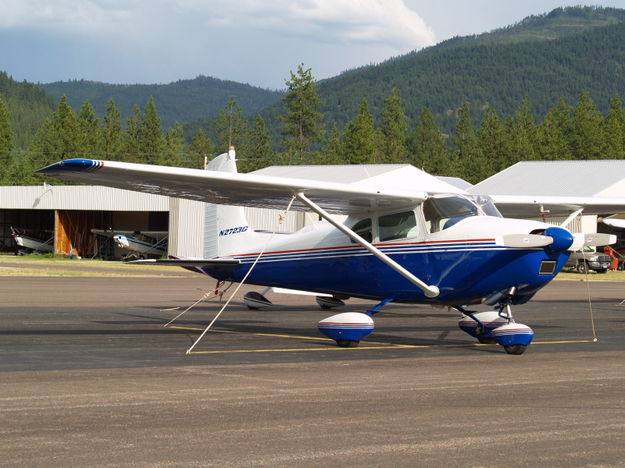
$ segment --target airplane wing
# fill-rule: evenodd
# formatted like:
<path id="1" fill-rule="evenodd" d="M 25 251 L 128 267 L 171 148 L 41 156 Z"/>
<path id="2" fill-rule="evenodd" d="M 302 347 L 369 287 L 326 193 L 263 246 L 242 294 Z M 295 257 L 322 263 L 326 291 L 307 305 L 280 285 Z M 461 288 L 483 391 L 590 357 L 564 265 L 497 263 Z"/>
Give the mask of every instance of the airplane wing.
<path id="1" fill-rule="evenodd" d="M 621 198 L 582 197 L 536 196 L 497 195 L 490 195 L 497 207 L 504 217 L 517 218 L 535 218 L 540 217 L 542 213 L 552 216 L 567 216 L 576 211 L 582 209 L 584 215 L 606 215 L 625 212 L 625 199 Z"/>
<path id="2" fill-rule="evenodd" d="M 401 209 L 419 204 L 428 197 L 425 191 L 389 190 L 387 184 L 360 186 L 338 183 L 299 179 L 171 167 L 86 159 L 70 159 L 55 163 L 36 171 L 40 174 L 77 182 L 114 187 L 122 189 L 221 204 L 270 208 L 286 208 L 295 194 L 301 193 L 333 214 L 352 214 L 384 209 Z M 305 212 L 310 208 L 299 200 L 295 200 L 291 209 Z"/>

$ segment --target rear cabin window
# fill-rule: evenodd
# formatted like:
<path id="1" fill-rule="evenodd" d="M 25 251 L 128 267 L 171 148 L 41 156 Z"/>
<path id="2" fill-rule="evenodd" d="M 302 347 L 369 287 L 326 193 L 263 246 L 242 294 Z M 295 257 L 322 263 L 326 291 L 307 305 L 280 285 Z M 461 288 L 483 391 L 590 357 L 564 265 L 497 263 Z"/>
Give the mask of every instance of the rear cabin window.
<path id="1" fill-rule="evenodd" d="M 416 220 L 413 210 L 389 215 L 381 216 L 379 218 L 379 239 L 381 242 L 416 237 L 417 233 Z"/>

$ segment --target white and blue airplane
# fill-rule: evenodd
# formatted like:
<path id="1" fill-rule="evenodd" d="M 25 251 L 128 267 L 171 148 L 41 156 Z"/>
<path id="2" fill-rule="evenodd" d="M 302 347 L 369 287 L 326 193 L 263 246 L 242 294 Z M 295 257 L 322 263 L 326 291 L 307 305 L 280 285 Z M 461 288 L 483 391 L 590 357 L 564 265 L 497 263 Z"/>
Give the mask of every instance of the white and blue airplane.
<path id="1" fill-rule="evenodd" d="M 318 322 L 320 331 L 342 346 L 355 346 L 374 329 L 372 317 L 390 302 L 452 307 L 463 314 L 459 326 L 482 343 L 497 342 L 510 354 L 522 354 L 535 336 L 530 327 L 516 322 L 510 306 L 525 303 L 554 278 L 565 264 L 571 251 L 587 245 L 605 245 L 615 242 L 615 236 L 574 234 L 565 228 L 580 212 L 603 215 L 625 211 L 625 199 L 609 199 L 548 197 L 497 197 L 497 207 L 489 196 L 473 196 L 409 165 L 352 184 L 236 173 L 235 153 L 233 149 L 213 160 L 207 170 L 179 168 L 87 159 L 71 159 L 58 162 L 39 170 L 39 174 L 74 181 L 207 202 L 216 204 L 218 227 L 215 239 L 219 247 L 212 258 L 143 261 L 195 268 L 219 280 L 241 282 L 245 277 L 248 284 L 312 292 L 325 297 L 319 304 L 326 308 L 341 305 L 346 298 L 354 297 L 379 301 L 366 313 L 341 313 Z M 274 236 L 270 233 L 256 232 L 248 226 L 243 206 L 313 211 L 324 220 L 291 234 Z M 537 216 L 539 211 L 571 215 L 560 227 L 527 219 L 503 218 L 498 208 L 525 218 Z M 495 309 L 487 312 L 474 312 L 470 307 L 483 303 Z M 347 215 L 345 222 L 338 222 L 332 214 Z M 256 292 L 260 306 L 266 300 Z"/>
<path id="2" fill-rule="evenodd" d="M 126 257 L 138 257 L 143 258 L 147 255 L 167 256 L 167 231 L 136 231 L 105 229 L 91 229 L 92 233 L 103 236 L 112 238 L 116 245 L 121 249 L 127 253 Z"/>

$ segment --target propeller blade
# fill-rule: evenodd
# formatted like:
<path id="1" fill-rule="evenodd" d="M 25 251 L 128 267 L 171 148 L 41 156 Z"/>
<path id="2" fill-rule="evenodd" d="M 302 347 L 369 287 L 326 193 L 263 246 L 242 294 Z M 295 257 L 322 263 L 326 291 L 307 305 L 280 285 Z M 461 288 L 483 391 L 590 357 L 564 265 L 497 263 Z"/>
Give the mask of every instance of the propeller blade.
<path id="1" fill-rule="evenodd" d="M 503 236 L 503 242 L 504 246 L 509 247 L 525 248 L 542 247 L 550 245 L 553 243 L 553 238 L 550 236 L 531 234 L 508 234 Z"/>
<path id="2" fill-rule="evenodd" d="M 610 245 L 616 243 L 617 239 L 615 235 L 599 233 L 592 233 L 588 234 L 580 233 L 574 233 L 574 241 L 569 250 L 575 251 L 581 249 L 585 246 L 599 246 Z"/>

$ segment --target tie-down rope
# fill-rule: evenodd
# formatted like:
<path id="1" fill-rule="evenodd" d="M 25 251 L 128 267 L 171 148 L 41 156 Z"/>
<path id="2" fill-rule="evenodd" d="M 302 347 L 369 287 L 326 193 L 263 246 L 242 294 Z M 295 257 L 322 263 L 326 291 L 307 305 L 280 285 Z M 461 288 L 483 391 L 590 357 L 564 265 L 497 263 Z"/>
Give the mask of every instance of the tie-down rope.
<path id="1" fill-rule="evenodd" d="M 278 229 L 277 228 L 273 230 L 271 235 L 267 240 L 248 271 L 243 278 L 237 287 L 233 292 L 217 314 L 198 338 L 186 352 L 187 355 L 191 353 L 194 348 L 201 340 L 220 316 L 245 282 L 249 276 L 273 238 Z M 284 212 L 279 215 L 279 226 L 283 223 L 296 197 L 293 196 Z"/>

